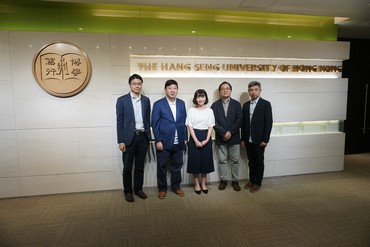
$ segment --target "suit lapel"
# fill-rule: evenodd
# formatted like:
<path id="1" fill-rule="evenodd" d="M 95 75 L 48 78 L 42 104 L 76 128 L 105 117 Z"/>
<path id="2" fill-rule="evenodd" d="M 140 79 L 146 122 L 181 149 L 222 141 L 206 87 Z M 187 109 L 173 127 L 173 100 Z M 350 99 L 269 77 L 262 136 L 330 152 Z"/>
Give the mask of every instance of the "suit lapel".
<path id="1" fill-rule="evenodd" d="M 262 98 L 258 98 L 260 99 L 258 100 L 254 109 L 252 118 L 253 120 L 253 117 L 259 114 L 260 110 L 259 110 L 262 106 L 263 103 Z M 250 107 L 250 104 L 249 105 Z"/>
<path id="2" fill-rule="evenodd" d="M 182 111 L 181 106 L 181 104 L 179 100 L 177 98 L 176 101 L 176 117 L 175 121 L 176 123 L 179 117 L 180 115 L 181 117 L 181 109 Z"/>
<path id="3" fill-rule="evenodd" d="M 128 98 L 127 102 L 128 100 L 127 104 L 131 107 L 127 107 L 130 114 L 133 118 L 135 121 L 135 115 L 133 106 L 132 101 L 131 94 L 129 93 L 128 92 L 127 97 L 128 95 L 127 100 Z"/>
<path id="4" fill-rule="evenodd" d="M 250 110 L 251 100 L 247 102 L 248 115 L 249 123 L 251 121 L 250 114 Z"/>
<path id="5" fill-rule="evenodd" d="M 261 107 L 262 103 L 262 98 L 259 98 L 259 99 L 256 104 L 254 112 L 255 111 L 257 110 L 257 112 L 260 107 Z"/>

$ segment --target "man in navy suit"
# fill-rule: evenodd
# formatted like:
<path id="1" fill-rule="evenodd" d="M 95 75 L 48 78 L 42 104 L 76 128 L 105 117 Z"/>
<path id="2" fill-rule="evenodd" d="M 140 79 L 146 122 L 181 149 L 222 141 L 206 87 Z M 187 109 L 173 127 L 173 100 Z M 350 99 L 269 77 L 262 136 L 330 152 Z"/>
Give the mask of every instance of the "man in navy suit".
<path id="1" fill-rule="evenodd" d="M 123 168 L 123 184 L 125 199 L 129 202 L 134 202 L 132 183 L 132 173 L 134 160 L 135 160 L 134 179 L 134 193 L 142 199 L 146 199 L 147 195 L 143 191 L 144 168 L 145 158 L 150 138 L 150 101 L 148 97 L 141 95 L 143 80 L 140 75 L 134 74 L 127 79 L 130 86 L 130 91 L 129 93 L 118 98 L 116 105 L 117 127 L 117 137 L 119 148 L 122 152 Z"/>
<path id="2" fill-rule="evenodd" d="M 244 187 L 253 193 L 258 191 L 261 188 L 264 171 L 264 152 L 269 141 L 273 123 L 272 114 L 272 110 L 270 102 L 261 98 L 260 96 L 261 90 L 261 82 L 253 81 L 248 84 L 248 92 L 251 99 L 243 105 L 242 141 L 242 145 L 246 147 L 249 164 L 249 182 Z"/>
<path id="3" fill-rule="evenodd" d="M 241 191 L 238 181 L 240 150 L 240 130 L 242 119 L 242 109 L 239 102 L 231 98 L 232 87 L 229 82 L 224 81 L 219 86 L 219 93 L 221 98 L 213 103 L 211 107 L 213 110 L 215 117 L 215 124 L 214 129 L 216 134 L 215 137 L 215 141 L 217 148 L 220 170 L 220 184 L 218 189 L 223 191 L 226 187 L 229 179 L 228 172 L 228 161 L 230 158 L 231 164 L 231 170 L 232 186 L 235 191 Z"/>
<path id="4" fill-rule="evenodd" d="M 163 199 L 166 197 L 167 187 L 167 167 L 170 160 L 171 165 L 171 189 L 179 196 L 184 196 L 185 194 L 180 187 L 182 180 L 181 170 L 183 166 L 183 154 L 188 135 L 185 123 L 186 117 L 186 110 L 184 101 L 176 98 L 178 91 L 178 83 L 174 80 L 168 80 L 165 84 L 165 97 L 155 102 L 153 106 L 152 115 L 152 127 L 156 144 L 157 164 L 157 181 L 159 190 L 158 195 L 159 199 Z"/>

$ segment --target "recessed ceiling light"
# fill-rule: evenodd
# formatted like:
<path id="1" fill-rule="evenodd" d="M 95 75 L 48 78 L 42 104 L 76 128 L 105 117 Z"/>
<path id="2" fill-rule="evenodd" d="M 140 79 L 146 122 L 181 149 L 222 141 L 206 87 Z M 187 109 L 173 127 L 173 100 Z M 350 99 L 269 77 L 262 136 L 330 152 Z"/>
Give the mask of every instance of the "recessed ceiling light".
<path id="1" fill-rule="evenodd" d="M 334 24 L 338 24 L 346 21 L 350 19 L 349 17 L 334 17 Z"/>

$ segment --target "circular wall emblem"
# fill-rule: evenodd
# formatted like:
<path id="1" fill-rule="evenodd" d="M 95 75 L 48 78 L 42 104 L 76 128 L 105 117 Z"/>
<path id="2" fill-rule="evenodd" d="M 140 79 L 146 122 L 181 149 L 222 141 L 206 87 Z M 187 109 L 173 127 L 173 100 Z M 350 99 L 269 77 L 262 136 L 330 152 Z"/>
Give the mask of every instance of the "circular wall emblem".
<path id="1" fill-rule="evenodd" d="M 91 74 L 91 64 L 89 59 L 85 52 L 78 47 L 68 42 L 53 42 L 43 47 L 35 56 L 33 60 L 33 73 L 34 77 L 43 90 L 52 95 L 58 97 L 70 97 L 82 92 L 89 82 Z"/>

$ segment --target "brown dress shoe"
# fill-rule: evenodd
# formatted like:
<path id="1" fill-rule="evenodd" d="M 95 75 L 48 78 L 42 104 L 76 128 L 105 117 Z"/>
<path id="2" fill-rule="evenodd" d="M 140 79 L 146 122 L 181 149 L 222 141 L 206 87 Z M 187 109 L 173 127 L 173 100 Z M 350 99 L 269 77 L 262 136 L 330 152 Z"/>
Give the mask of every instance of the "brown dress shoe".
<path id="1" fill-rule="evenodd" d="M 260 188 L 261 187 L 257 185 L 253 185 L 251 189 L 250 190 L 251 193 L 253 193 L 257 192 Z"/>
<path id="2" fill-rule="evenodd" d="M 245 184 L 244 188 L 247 189 L 248 189 L 252 188 L 253 184 L 253 183 L 249 181 L 249 182 Z"/>
<path id="3" fill-rule="evenodd" d="M 183 191 L 179 188 L 174 191 L 177 195 L 181 197 L 185 196 L 185 192 Z"/>
<path id="4" fill-rule="evenodd" d="M 159 199 L 164 199 L 166 196 L 166 191 L 159 191 L 158 196 Z"/>

